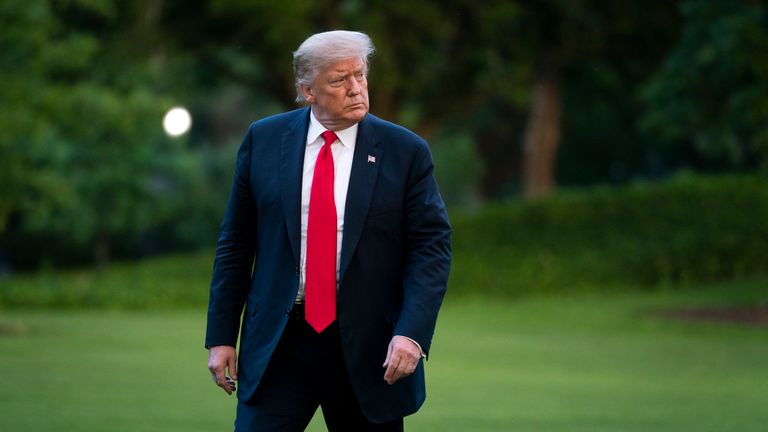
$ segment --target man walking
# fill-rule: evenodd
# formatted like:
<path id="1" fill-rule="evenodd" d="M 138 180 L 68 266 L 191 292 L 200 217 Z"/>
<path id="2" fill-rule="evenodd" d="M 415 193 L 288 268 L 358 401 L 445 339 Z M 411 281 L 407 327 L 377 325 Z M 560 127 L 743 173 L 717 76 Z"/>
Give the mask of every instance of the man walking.
<path id="1" fill-rule="evenodd" d="M 425 141 L 410 131 L 369 114 L 367 73 L 374 47 L 368 35 L 347 30 L 312 34 L 293 55 L 298 100 L 310 106 L 265 118 L 251 125 L 239 150 L 233 184 L 216 251 L 209 306 L 206 346 L 209 350 L 209 369 L 215 382 L 228 393 L 235 391 L 233 379 L 239 383 L 235 431 L 303 431 L 319 405 L 329 431 L 403 431 L 403 417 L 416 412 L 425 399 L 424 366 L 447 283 L 450 265 L 450 224 L 434 178 L 430 152 Z M 239 363 L 234 348 L 240 335 Z"/>

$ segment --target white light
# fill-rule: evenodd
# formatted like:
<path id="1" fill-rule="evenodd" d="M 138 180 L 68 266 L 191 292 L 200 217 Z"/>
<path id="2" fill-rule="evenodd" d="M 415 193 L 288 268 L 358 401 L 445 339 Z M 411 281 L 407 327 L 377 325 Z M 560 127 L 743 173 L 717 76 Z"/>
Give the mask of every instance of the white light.
<path id="1" fill-rule="evenodd" d="M 176 137 L 184 134 L 190 129 L 192 121 L 189 111 L 183 107 L 174 107 L 165 114 L 163 121 L 163 126 L 165 131 L 169 136 Z"/>

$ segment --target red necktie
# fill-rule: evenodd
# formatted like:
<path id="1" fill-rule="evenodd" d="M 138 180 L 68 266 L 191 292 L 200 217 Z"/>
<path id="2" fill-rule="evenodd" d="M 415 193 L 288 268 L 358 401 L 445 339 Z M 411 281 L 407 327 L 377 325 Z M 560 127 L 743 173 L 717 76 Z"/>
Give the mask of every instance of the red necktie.
<path id="1" fill-rule="evenodd" d="M 306 260 L 305 304 L 305 319 L 318 333 L 322 331 L 336 319 L 336 278 L 337 236 L 337 216 L 334 197 L 334 165 L 331 145 L 338 138 L 333 131 L 326 131 L 321 134 L 325 142 L 317 157 L 311 188 L 308 218 Z"/>

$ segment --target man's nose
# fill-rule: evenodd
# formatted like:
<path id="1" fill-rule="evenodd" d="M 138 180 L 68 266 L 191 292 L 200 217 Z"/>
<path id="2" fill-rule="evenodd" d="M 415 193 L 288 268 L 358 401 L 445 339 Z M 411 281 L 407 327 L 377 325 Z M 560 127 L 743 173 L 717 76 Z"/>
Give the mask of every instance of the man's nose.
<path id="1" fill-rule="evenodd" d="M 347 89 L 348 91 L 348 95 L 350 96 L 354 96 L 360 93 L 361 89 L 360 84 L 354 77 L 350 80 L 352 84 L 349 84 Z"/>

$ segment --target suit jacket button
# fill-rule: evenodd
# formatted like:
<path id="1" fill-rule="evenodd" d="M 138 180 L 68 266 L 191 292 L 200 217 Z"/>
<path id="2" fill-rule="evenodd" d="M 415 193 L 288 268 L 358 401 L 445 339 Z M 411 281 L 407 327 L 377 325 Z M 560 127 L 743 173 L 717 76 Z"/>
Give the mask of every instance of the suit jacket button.
<path id="1" fill-rule="evenodd" d="M 286 309 L 285 312 L 286 317 L 290 317 L 291 311 L 290 309 Z"/>

